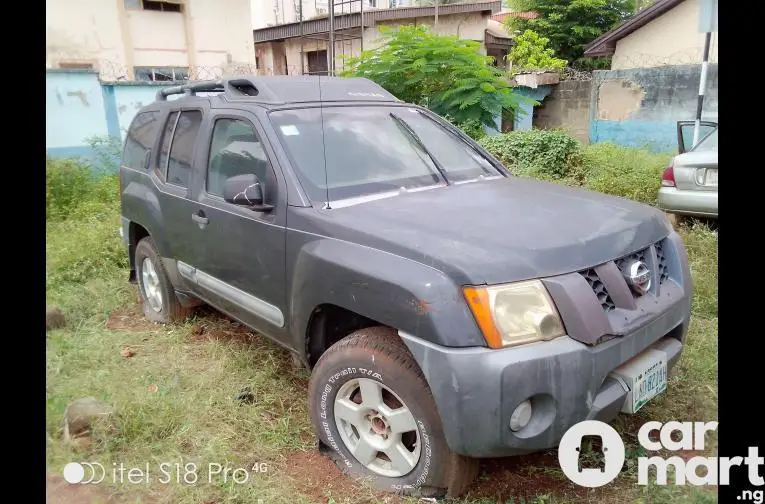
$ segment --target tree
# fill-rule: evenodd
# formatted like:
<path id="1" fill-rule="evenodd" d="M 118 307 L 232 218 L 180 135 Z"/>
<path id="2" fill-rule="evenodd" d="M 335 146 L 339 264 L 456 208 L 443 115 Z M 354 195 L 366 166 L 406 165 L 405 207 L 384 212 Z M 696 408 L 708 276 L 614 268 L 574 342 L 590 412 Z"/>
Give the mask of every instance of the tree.
<path id="1" fill-rule="evenodd" d="M 536 71 L 541 70 L 550 71 L 563 70 L 566 66 L 566 60 L 555 57 L 553 49 L 547 47 L 549 39 L 541 36 L 537 33 L 531 30 L 527 30 L 515 37 L 514 44 L 507 57 L 508 61 L 512 63 L 512 72 L 516 73 L 523 70 Z"/>
<path id="2" fill-rule="evenodd" d="M 524 19 L 508 16 L 506 23 L 511 32 L 520 33 L 526 30 L 532 30 L 549 39 L 550 46 L 560 58 L 566 59 L 574 68 L 599 68 L 607 65 L 608 59 L 597 59 L 583 58 L 584 46 L 634 13 L 635 9 L 635 0 L 508 0 L 510 7 L 517 11 L 534 11 L 538 16 L 533 19 Z"/>
<path id="3" fill-rule="evenodd" d="M 380 26 L 385 42 L 380 48 L 364 51 L 360 56 L 348 58 L 344 65 L 347 69 L 342 75 L 369 78 L 402 100 L 424 106 L 443 116 L 451 118 L 458 125 L 474 120 L 491 127 L 496 127 L 495 119 L 506 108 L 518 114 L 520 102 L 529 100 L 514 93 L 502 70 L 492 66 L 492 58 L 480 54 L 480 42 L 463 39 L 456 36 L 442 36 L 431 33 L 426 26 L 409 26 L 396 29 Z"/>

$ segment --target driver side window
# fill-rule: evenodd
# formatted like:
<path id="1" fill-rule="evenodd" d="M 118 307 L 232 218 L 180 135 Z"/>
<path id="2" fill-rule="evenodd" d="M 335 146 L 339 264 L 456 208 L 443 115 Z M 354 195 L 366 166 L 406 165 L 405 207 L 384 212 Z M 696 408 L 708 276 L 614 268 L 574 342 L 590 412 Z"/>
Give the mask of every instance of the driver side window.
<path id="1" fill-rule="evenodd" d="M 222 197 L 225 180 L 236 175 L 253 174 L 257 176 L 263 189 L 266 201 L 273 201 L 272 194 L 276 187 L 276 183 L 273 172 L 262 144 L 252 124 L 245 120 L 226 118 L 216 120 L 213 130 L 209 160 L 206 189 L 209 194 Z"/>

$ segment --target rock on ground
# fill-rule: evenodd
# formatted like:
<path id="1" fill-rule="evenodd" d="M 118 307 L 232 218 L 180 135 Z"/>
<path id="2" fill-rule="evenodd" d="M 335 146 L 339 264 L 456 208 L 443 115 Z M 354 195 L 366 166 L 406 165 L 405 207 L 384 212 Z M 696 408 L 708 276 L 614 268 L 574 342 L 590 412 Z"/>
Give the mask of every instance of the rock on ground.
<path id="1" fill-rule="evenodd" d="M 114 413 L 114 408 L 110 405 L 93 397 L 85 397 L 74 401 L 66 408 L 63 421 L 64 427 L 64 441 L 76 444 L 83 444 L 77 441 L 88 435 L 93 422 L 99 419 L 106 418 Z"/>
<path id="2" fill-rule="evenodd" d="M 46 331 L 63 327 L 65 324 L 65 318 L 60 308 L 53 306 L 46 306 Z"/>

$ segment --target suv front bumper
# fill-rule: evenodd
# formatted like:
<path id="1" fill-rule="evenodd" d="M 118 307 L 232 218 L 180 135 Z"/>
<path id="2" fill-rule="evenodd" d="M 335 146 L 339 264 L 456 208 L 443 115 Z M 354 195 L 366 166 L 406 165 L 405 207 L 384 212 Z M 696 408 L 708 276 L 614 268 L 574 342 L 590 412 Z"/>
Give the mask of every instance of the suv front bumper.
<path id="1" fill-rule="evenodd" d="M 684 297 L 668 310 L 633 332 L 593 346 L 586 345 L 566 336 L 551 341 L 498 350 L 483 348 L 453 348 L 438 346 L 408 334 L 399 332 L 420 366 L 429 384 L 437 405 L 449 446 L 454 452 L 473 457 L 501 457 L 533 452 L 555 447 L 570 426 L 587 419 L 609 421 L 617 416 L 629 392 L 609 374 L 616 368 L 650 347 L 666 352 L 668 371 L 677 361 L 681 352 L 690 314 L 690 299 Z M 515 408 L 527 399 L 531 400 L 533 412 L 530 422 L 516 433 L 510 430 L 510 417 Z"/>

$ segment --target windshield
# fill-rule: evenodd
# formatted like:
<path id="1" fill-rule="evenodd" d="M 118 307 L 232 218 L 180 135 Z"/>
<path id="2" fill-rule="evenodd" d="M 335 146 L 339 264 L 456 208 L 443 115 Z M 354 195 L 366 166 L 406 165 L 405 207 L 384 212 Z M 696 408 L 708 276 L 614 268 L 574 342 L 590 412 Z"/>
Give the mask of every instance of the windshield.
<path id="1" fill-rule="evenodd" d="M 718 151 L 718 129 L 716 128 L 699 142 L 698 144 L 691 149 L 692 152 L 707 151 Z"/>
<path id="2" fill-rule="evenodd" d="M 415 189 L 464 182 L 490 176 L 502 176 L 500 172 L 474 148 L 417 109 L 406 107 L 325 107 L 322 114 L 318 107 L 271 112 L 270 117 L 297 171 L 303 186 L 312 202 L 334 201 L 405 189 Z"/>

